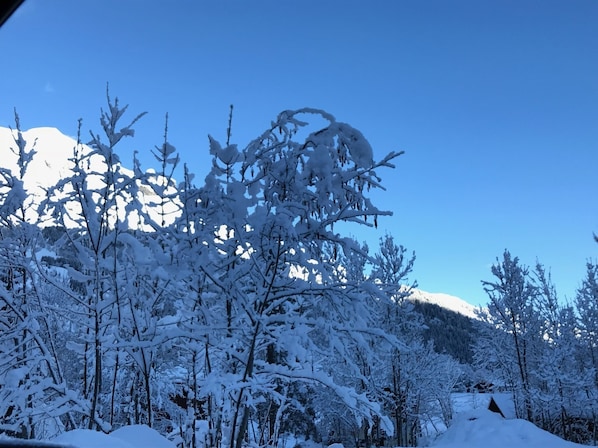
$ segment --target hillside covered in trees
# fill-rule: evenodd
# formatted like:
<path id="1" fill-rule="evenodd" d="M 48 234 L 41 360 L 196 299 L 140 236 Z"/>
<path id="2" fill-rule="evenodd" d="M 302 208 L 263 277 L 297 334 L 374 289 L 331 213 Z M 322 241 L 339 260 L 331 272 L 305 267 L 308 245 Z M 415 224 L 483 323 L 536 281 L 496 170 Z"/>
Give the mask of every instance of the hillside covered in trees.
<path id="1" fill-rule="evenodd" d="M 328 443 L 416 446 L 432 423 L 449 426 L 454 416 L 451 392 L 483 380 L 512 393 L 518 416 L 568 439 L 586 443 L 597 442 L 598 399 L 598 268 L 591 263 L 574 303 L 561 305 L 545 268 L 538 264 L 532 272 L 507 251 L 492 268 L 493 280 L 485 282 L 490 304 L 478 321 L 409 300 L 414 256 L 387 234 L 373 251 L 338 230 L 341 223 L 373 228 L 391 211 L 376 208 L 369 193 L 383 187 L 382 177 L 400 160 L 400 153 L 391 153 L 376 162 L 367 139 L 355 128 L 318 109 L 283 111 L 267 130 L 241 150 L 234 143 L 208 139 L 213 166 L 204 181 L 196 183 L 190 167 L 183 165 L 184 178 L 177 184 L 173 174 L 180 161 L 166 134 L 154 152 L 160 170 L 142 172 L 135 158 L 130 171 L 123 167 L 116 148 L 120 140 L 132 137 L 137 117 L 122 125 L 126 109 L 108 97 L 108 107 L 101 117 L 102 135 L 93 133 L 85 146 L 80 135 L 73 149 L 70 170 L 39 197 L 27 193 L 23 180 L 37 154 L 33 143 L 24 139 L 17 116 L 12 148 L 19 169 L 0 168 L 0 432 L 9 436 L 43 439 L 77 427 L 109 432 L 124 425 L 142 423 L 179 438 L 185 446 L 227 447 L 276 446 L 285 433 Z M 326 124 L 313 127 L 311 120 Z"/>

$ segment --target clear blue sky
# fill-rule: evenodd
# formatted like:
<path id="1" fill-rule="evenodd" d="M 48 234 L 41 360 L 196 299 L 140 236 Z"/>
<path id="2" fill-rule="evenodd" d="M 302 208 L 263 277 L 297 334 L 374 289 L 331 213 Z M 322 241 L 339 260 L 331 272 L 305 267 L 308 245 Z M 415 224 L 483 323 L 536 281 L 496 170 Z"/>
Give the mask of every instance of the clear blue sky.
<path id="1" fill-rule="evenodd" d="M 286 1 L 28 0 L 0 31 L 0 52 L 3 61 L 0 79 L 0 127 L 12 124 L 12 107 L 18 108 L 23 127 L 52 126 L 74 136 L 77 118 L 83 117 L 84 129 L 98 129 L 99 109 L 105 105 L 105 86 L 134 112 L 149 111 L 137 128 L 138 136 L 120 148 L 125 162 L 135 148 L 146 154 L 162 140 L 165 112 L 170 114 L 170 139 L 200 181 L 209 168 L 207 133 L 224 140 L 229 104 L 234 104 L 233 140 L 242 146 L 263 131 L 280 110 L 310 106 L 324 109 L 361 130 L 373 145 L 377 159 L 392 150 L 405 150 L 394 171 L 381 172 L 387 191 L 375 197 L 381 207 L 394 211 L 394 217 L 381 220 L 379 232 L 357 233 L 373 246 L 385 230 L 417 255 L 414 277 L 424 290 L 454 294 L 475 304 L 487 302 L 479 280 L 490 279 L 489 267 L 506 247 L 529 266 L 537 259 L 550 268 L 561 298 L 572 297 L 583 276 L 587 259 L 596 259 L 598 248 L 591 235 L 598 230 L 598 4 L 595 0 L 439 1 Z M 145 169 L 152 165 L 149 155 L 142 160 Z"/>

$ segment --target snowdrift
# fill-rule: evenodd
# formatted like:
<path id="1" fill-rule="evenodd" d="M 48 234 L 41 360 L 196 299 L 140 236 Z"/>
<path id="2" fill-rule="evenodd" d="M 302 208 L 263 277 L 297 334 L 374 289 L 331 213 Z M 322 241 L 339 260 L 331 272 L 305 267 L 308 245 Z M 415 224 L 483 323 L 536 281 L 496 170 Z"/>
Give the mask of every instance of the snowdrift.
<path id="1" fill-rule="evenodd" d="M 476 448 L 480 447 L 489 448 L 572 448 L 586 446 L 566 441 L 537 427 L 528 421 L 517 419 L 504 419 L 498 414 L 485 409 L 476 409 L 457 416 L 449 428 L 432 443 L 431 447 L 454 448 Z"/>
<path id="2" fill-rule="evenodd" d="M 91 430 L 81 429 L 65 432 L 51 441 L 71 446 L 74 448 L 132 448 L 140 447 L 149 448 L 176 448 L 176 445 L 164 437 L 155 430 L 145 425 L 133 425 L 118 429 L 110 434 L 105 434 L 101 432 Z"/>
<path id="3" fill-rule="evenodd" d="M 429 446 L 442 448 L 580 448 L 586 446 L 565 441 L 556 436 L 549 433 L 524 420 L 516 419 L 504 419 L 499 414 L 483 409 L 474 409 L 458 415 L 446 432 L 437 437 Z M 154 448 L 176 448 L 176 445 L 146 425 L 133 425 L 120 428 L 108 435 L 97 431 L 78 429 L 64 433 L 50 441 L 78 448 L 133 448 L 137 447 Z M 342 448 L 342 444 L 334 444 L 328 448 Z"/>

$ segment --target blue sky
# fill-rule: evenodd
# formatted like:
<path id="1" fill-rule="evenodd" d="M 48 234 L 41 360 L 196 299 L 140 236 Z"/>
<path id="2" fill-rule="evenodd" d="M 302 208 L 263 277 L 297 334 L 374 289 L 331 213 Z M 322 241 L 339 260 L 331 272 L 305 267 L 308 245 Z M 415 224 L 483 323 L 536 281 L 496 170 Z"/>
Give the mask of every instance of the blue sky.
<path id="1" fill-rule="evenodd" d="M 83 128 L 98 130 L 99 109 L 105 105 L 105 83 L 123 104 L 130 104 L 130 114 L 149 111 L 137 127 L 137 137 L 121 146 L 121 156 L 125 162 L 135 148 L 145 155 L 143 167 L 153 166 L 149 151 L 162 140 L 165 112 L 170 113 L 169 138 L 200 181 L 210 165 L 206 134 L 225 140 L 229 104 L 234 104 L 233 141 L 242 146 L 263 131 L 280 110 L 309 106 L 324 109 L 361 130 L 370 141 L 378 159 L 391 150 L 405 150 L 394 171 L 380 172 L 387 191 L 375 196 L 380 207 L 394 211 L 394 217 L 380 220 L 380 231 L 353 232 L 372 247 L 386 230 L 400 243 L 417 254 L 414 276 L 423 290 L 453 294 L 476 304 L 488 301 L 479 281 L 491 279 L 489 267 L 506 247 L 527 266 L 538 260 L 550 268 L 562 299 L 572 298 L 585 272 L 585 261 L 596 258 L 598 247 L 591 235 L 598 230 L 598 3 L 592 0 L 446 1 L 272 1 L 28 0 L 0 31 L 0 53 L 4 61 L 0 84 L 0 126 L 11 126 L 13 106 L 18 109 L 23 127 L 52 126 L 74 136 L 78 117 L 83 119 Z"/>

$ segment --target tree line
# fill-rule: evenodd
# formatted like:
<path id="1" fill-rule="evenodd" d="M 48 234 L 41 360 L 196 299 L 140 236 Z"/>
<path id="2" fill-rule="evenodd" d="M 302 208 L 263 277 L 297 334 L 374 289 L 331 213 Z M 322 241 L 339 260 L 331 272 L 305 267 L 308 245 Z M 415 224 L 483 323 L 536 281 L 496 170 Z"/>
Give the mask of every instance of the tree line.
<path id="1" fill-rule="evenodd" d="M 478 339 L 474 347 L 475 366 L 491 381 L 513 393 L 516 415 L 566 439 L 581 443 L 597 443 L 598 434 L 598 264 L 587 262 L 585 276 L 572 301 L 568 304 L 559 299 L 549 272 L 538 262 L 533 270 L 523 264 L 506 249 L 504 254 L 492 267 L 493 280 L 482 282 L 489 299 L 487 311 L 481 315 L 486 325 L 480 326 Z"/>

